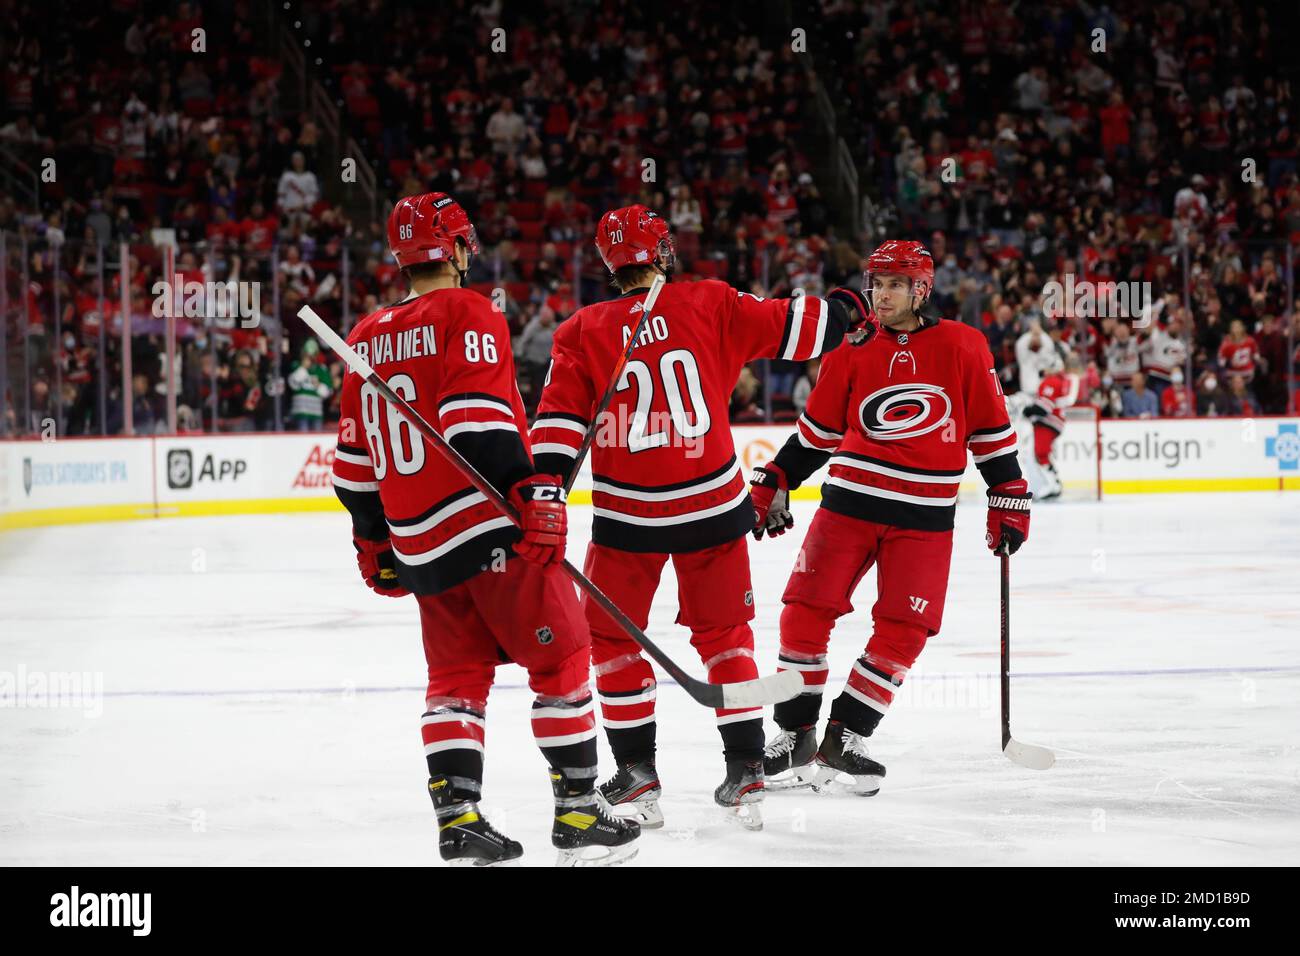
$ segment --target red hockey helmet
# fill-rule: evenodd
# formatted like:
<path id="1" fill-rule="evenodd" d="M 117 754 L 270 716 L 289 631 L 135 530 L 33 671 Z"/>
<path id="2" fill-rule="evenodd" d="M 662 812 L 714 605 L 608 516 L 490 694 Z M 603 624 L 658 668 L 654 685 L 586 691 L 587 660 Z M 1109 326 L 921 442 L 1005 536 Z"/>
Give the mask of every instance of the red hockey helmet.
<path id="1" fill-rule="evenodd" d="M 455 265 L 453 254 L 457 237 L 463 239 L 470 253 L 477 254 L 480 249 L 475 229 L 464 209 L 451 197 L 444 193 L 436 192 L 402 198 L 396 205 L 389 218 L 387 227 L 390 249 L 399 266 L 403 268 L 424 262 L 449 262 Z"/>
<path id="2" fill-rule="evenodd" d="M 928 298 L 934 285 L 934 266 L 931 254 L 920 241 L 888 240 L 877 247 L 868 259 L 862 291 L 870 303 L 872 276 L 878 274 L 902 274 L 912 282 L 912 294 L 921 298 L 923 304 Z"/>
<path id="3" fill-rule="evenodd" d="M 658 259 L 665 260 L 665 269 L 670 268 L 675 256 L 675 248 L 667 222 L 644 205 L 637 204 L 609 211 L 603 216 L 596 230 L 595 244 L 606 266 L 611 272 L 628 265 L 651 265 Z"/>

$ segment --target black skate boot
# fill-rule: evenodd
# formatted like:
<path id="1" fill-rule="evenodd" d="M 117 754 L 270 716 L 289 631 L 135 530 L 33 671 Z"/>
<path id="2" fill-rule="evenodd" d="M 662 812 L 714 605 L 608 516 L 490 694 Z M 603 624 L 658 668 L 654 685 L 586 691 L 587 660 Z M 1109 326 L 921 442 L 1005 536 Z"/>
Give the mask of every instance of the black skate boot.
<path id="1" fill-rule="evenodd" d="M 851 731 L 839 721 L 830 721 L 815 759 L 816 771 L 811 787 L 818 793 L 849 793 L 862 796 L 872 796 L 878 792 L 886 773 L 885 767 L 869 757 L 864 737 Z"/>
<path id="2" fill-rule="evenodd" d="M 815 772 L 814 761 L 817 751 L 815 725 L 808 725 L 789 730 L 783 730 L 767 744 L 764 750 L 764 768 L 767 790 L 780 790 L 800 788 L 811 785 Z"/>
<path id="3" fill-rule="evenodd" d="M 523 850 L 521 844 L 506 837 L 494 829 L 479 811 L 477 803 L 456 797 L 449 781 L 444 777 L 431 777 L 428 785 L 439 823 L 439 850 L 443 859 L 453 866 L 492 866 L 506 864 L 521 857 Z"/>
<path id="4" fill-rule="evenodd" d="M 572 784 L 563 772 L 552 768 L 550 772 L 556 807 L 551 840 L 558 851 L 556 866 L 607 866 L 627 862 L 639 851 L 634 841 L 640 836 L 640 825 L 634 820 L 622 819 L 614 815 L 604 797 L 595 789 L 583 789 Z"/>
<path id="5" fill-rule="evenodd" d="M 760 807 L 765 795 L 764 765 L 762 760 L 728 759 L 726 765 L 726 778 L 714 792 L 715 802 L 729 812 L 741 825 L 750 830 L 760 830 L 764 826 Z"/>
<path id="6" fill-rule="evenodd" d="M 661 788 L 654 760 L 650 759 L 623 763 L 609 780 L 599 786 L 599 792 L 609 804 L 612 812 L 620 818 L 635 820 L 642 829 L 656 829 L 664 826 L 664 818 L 659 803 Z"/>

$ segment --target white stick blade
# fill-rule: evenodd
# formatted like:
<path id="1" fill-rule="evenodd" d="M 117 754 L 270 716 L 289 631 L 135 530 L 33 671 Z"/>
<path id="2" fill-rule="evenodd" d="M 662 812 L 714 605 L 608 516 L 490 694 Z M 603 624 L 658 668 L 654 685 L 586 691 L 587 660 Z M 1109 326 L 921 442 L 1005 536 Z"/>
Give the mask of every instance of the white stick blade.
<path id="1" fill-rule="evenodd" d="M 1055 760 L 1054 753 L 1046 748 L 1030 744 L 1026 744 L 1011 738 L 1004 749 L 1004 755 L 1013 762 L 1028 769 L 1039 770 L 1046 770 L 1053 766 Z"/>
<path id="2" fill-rule="evenodd" d="M 777 674 L 755 680 L 723 685 L 723 706 L 728 709 L 771 705 L 790 700 L 802 692 L 804 685 L 801 671 L 784 671 Z"/>

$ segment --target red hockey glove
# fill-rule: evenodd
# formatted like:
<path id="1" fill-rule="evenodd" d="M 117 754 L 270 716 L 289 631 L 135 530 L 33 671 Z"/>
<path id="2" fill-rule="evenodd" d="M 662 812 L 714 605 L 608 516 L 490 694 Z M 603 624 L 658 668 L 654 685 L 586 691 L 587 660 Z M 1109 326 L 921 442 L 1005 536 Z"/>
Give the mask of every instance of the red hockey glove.
<path id="1" fill-rule="evenodd" d="M 755 470 L 751 478 L 750 493 L 755 519 L 753 534 L 756 540 L 761 540 L 765 531 L 772 537 L 781 535 L 794 525 L 789 506 L 788 480 L 783 470 L 772 462 Z"/>
<path id="2" fill-rule="evenodd" d="M 398 583 L 394 553 L 389 540 L 371 541 L 354 536 L 354 545 L 357 551 L 357 562 L 363 578 L 369 587 L 379 594 L 391 597 L 404 597 L 411 593 Z"/>
<path id="3" fill-rule="evenodd" d="M 1001 553 L 1000 548 L 1005 546 L 1007 554 L 1014 554 L 1028 538 L 1032 495 L 1028 490 L 1028 483 L 1023 477 L 988 488 L 988 505 L 986 543 L 995 554 Z"/>
<path id="4" fill-rule="evenodd" d="M 827 300 L 837 300 L 847 307 L 854 317 L 846 331 L 846 339 L 853 345 L 862 345 L 874 335 L 876 328 L 873 316 L 864 296 L 860 291 L 847 287 L 836 287 L 827 296 Z"/>
<path id="5" fill-rule="evenodd" d="M 562 484 L 554 476 L 536 475 L 516 483 L 510 490 L 508 497 L 511 504 L 520 512 L 522 539 L 514 544 L 513 550 L 524 559 L 537 564 L 544 565 L 563 560 L 567 529 L 566 494 Z"/>

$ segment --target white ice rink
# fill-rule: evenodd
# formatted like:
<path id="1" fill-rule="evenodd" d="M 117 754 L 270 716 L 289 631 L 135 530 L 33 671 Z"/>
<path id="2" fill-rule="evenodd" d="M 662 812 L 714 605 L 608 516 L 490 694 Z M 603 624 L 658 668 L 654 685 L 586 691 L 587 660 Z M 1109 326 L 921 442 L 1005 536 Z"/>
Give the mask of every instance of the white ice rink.
<path id="1" fill-rule="evenodd" d="M 819 797 L 807 791 L 769 795 L 765 831 L 750 834 L 722 820 L 710 801 L 722 767 L 713 716 L 667 683 L 661 686 L 659 743 L 666 829 L 644 834 L 637 865 L 1038 864 L 1295 864 L 1300 858 L 1300 495 L 1258 493 L 1124 497 L 1036 507 L 1030 543 L 1013 561 L 1013 729 L 1018 738 L 1055 749 L 1058 763 L 1045 773 L 1020 769 L 998 753 L 998 565 L 983 546 L 983 508 L 961 506 L 944 631 L 932 640 L 871 745 L 889 775 L 876 798 Z M 297 516 L 179 519 L 27 530 L 0 535 L 0 679 L 76 671 L 102 676 L 103 694 L 54 710 L 31 698 L 0 711 L 0 862 L 7 864 L 429 864 L 439 861 L 419 734 L 424 669 L 414 601 L 379 599 L 357 577 L 344 513 Z M 530 700 L 520 668 L 503 666 L 489 709 L 485 807 L 496 826 L 525 844 L 525 863 L 550 865 L 548 783 L 526 719 Z M 814 506 L 800 502 L 794 534 L 750 545 L 758 604 L 757 647 L 765 673 L 775 665 L 780 591 Z M 833 636 L 830 693 L 835 693 L 869 633 L 874 574 Z M 650 633 L 698 669 L 684 631 L 673 624 L 675 589 L 669 576 L 656 598 Z M 582 555 L 591 511 L 575 506 L 569 555 Z"/>

